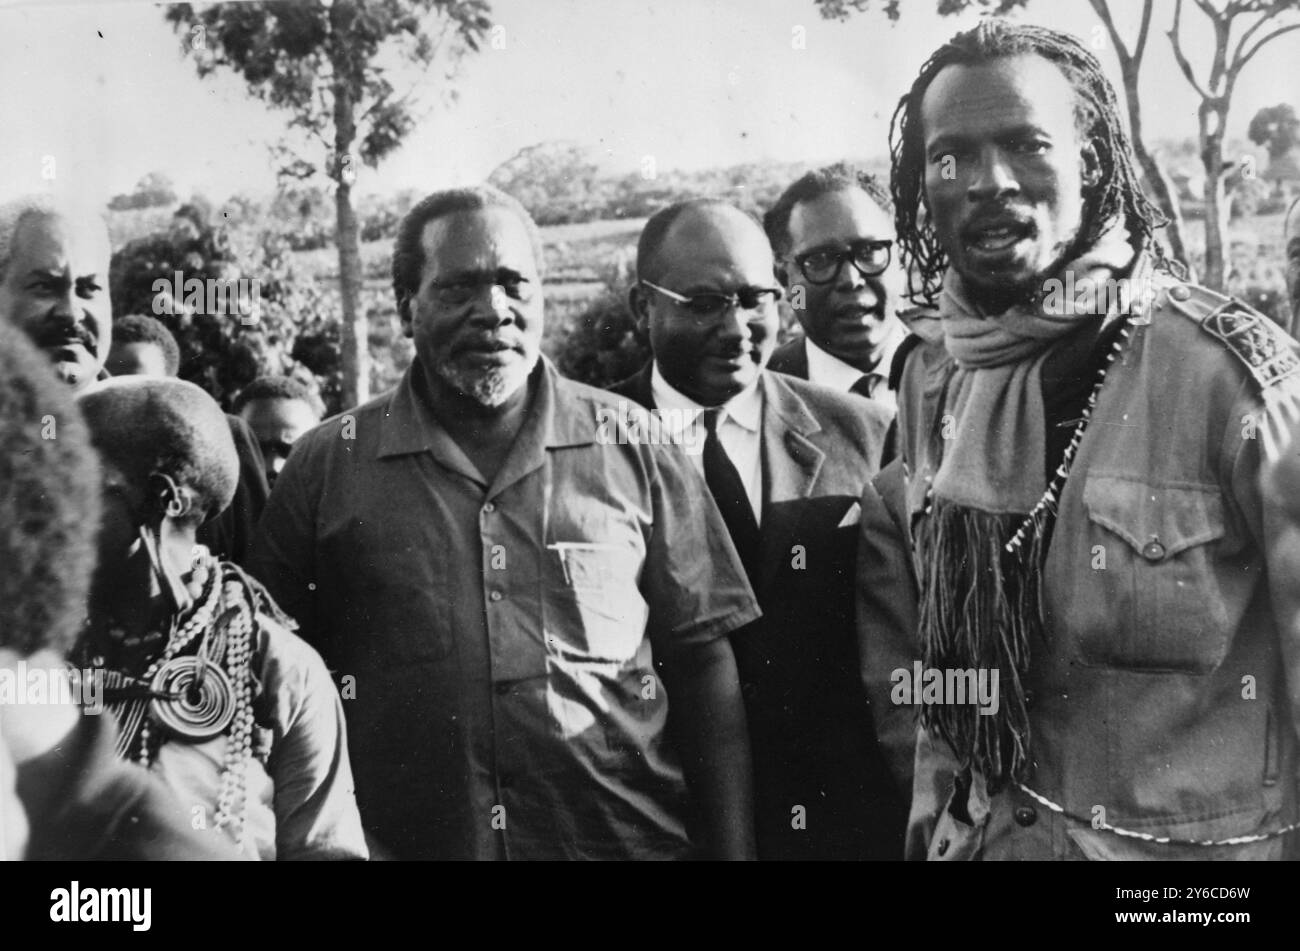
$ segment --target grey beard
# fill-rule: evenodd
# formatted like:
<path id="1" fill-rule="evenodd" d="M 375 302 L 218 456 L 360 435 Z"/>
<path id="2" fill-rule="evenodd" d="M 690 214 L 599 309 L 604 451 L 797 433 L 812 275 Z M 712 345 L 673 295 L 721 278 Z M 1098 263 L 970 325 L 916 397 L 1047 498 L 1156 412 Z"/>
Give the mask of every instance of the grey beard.
<path id="1" fill-rule="evenodd" d="M 532 361 L 527 367 L 501 367 L 482 370 L 472 370 L 462 367 L 453 361 L 445 359 L 435 365 L 434 372 L 455 389 L 471 398 L 486 408 L 494 408 L 504 404 L 511 395 L 524 385 L 536 361 Z"/>

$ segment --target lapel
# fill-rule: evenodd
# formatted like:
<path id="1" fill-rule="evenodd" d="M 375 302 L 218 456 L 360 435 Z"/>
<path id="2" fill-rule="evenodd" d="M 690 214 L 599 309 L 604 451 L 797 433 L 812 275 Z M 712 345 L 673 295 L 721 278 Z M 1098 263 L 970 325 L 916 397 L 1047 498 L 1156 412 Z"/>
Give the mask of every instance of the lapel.
<path id="1" fill-rule="evenodd" d="M 761 375 L 764 398 L 762 431 L 763 479 L 763 510 L 761 556 L 761 579 L 764 591 L 781 564 L 789 560 L 800 529 L 799 507 L 783 503 L 810 497 L 826 455 L 810 438 L 822 428 L 804 401 L 781 375 L 765 370 Z"/>

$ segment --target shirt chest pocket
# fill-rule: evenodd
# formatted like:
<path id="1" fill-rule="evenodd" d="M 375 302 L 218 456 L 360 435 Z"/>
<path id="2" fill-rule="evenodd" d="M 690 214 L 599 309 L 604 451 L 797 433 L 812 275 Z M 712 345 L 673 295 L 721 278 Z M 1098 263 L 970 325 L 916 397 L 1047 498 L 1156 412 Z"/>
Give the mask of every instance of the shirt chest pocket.
<path id="1" fill-rule="evenodd" d="M 626 663 L 636 656 L 644 637 L 648 610 L 638 586 L 640 553 L 622 545 L 587 542 L 556 542 L 546 546 L 543 584 L 546 589 L 546 630 L 548 650 L 579 660 Z"/>
<path id="2" fill-rule="evenodd" d="M 1225 534 L 1222 498 L 1217 485 L 1161 485 L 1114 476 L 1089 476 L 1082 495 L 1089 522 L 1090 563 L 1077 569 L 1088 574 L 1097 596 L 1093 604 L 1080 606 L 1099 614 L 1082 630 L 1079 649 L 1085 664 L 1132 669 L 1202 673 L 1214 670 L 1226 655 L 1230 627 L 1216 569 L 1216 544 Z"/>

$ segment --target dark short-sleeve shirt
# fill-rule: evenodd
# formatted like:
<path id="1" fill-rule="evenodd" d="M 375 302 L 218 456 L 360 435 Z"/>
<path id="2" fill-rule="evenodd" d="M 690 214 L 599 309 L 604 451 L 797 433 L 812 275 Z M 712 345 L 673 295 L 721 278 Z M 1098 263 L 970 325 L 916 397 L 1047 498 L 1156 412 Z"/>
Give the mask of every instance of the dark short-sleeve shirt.
<path id="1" fill-rule="evenodd" d="M 382 848 L 410 858 L 670 858 L 688 855 L 683 774 L 665 726 L 670 698 L 653 665 L 654 656 L 720 638 L 760 614 L 707 487 L 679 448 L 620 442 L 615 397 L 562 378 L 543 360 L 532 378 L 532 406 L 501 470 L 489 486 L 429 410 L 417 364 L 393 392 L 320 426 L 297 445 L 274 489 L 255 548 L 253 568 L 327 661 L 342 689 L 362 820 Z"/>

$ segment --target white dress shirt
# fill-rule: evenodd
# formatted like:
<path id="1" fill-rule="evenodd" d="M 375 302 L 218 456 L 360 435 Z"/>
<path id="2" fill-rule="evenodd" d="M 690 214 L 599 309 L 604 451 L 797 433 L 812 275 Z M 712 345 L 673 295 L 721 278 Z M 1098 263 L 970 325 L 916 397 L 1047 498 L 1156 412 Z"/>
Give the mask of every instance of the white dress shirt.
<path id="1" fill-rule="evenodd" d="M 722 406 L 717 429 L 719 441 L 742 480 L 757 522 L 761 525 L 762 495 L 761 443 L 762 427 L 763 395 L 757 377 L 752 383 Z M 657 409 L 683 411 L 662 417 L 666 423 L 677 420 L 677 431 L 667 434 L 674 437 L 686 426 L 697 427 L 690 435 L 702 446 L 706 436 L 703 415 L 705 408 L 677 390 L 662 377 L 657 361 L 653 364 L 651 385 L 653 398 Z M 695 467 L 703 474 L 703 452 L 688 455 Z"/>
<path id="2" fill-rule="evenodd" d="M 809 381 L 847 393 L 866 374 L 822 349 L 809 338 L 805 337 Z M 906 332 L 901 322 L 897 322 L 885 344 L 878 364 L 872 372 L 880 375 L 882 379 L 872 392 L 872 400 L 879 402 L 892 410 L 897 411 L 896 395 L 888 386 L 888 378 L 894 355 Z"/>

